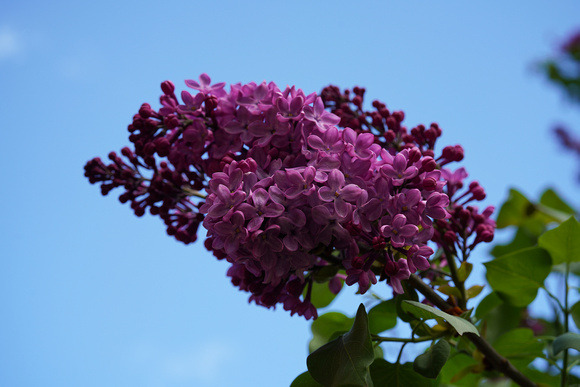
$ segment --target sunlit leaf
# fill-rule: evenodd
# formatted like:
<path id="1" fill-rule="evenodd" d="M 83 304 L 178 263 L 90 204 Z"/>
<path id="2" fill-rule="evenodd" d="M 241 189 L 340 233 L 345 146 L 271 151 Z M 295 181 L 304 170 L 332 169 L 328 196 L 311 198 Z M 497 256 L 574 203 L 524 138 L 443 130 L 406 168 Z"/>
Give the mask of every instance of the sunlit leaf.
<path id="1" fill-rule="evenodd" d="M 551 270 L 551 260 L 549 254 L 543 249 L 536 247 L 532 247 L 515 252 L 502 257 L 497 258 L 484 264 L 488 270 L 486 276 L 490 285 L 498 294 L 503 299 L 515 306 L 525 306 L 532 302 L 535 298 L 539 288 L 543 287 L 544 281 Z"/>
<path id="2" fill-rule="evenodd" d="M 457 274 L 458 280 L 464 282 L 469 276 L 473 268 L 473 264 L 466 262 L 462 262 L 462 263 L 459 268 L 458 267 Z"/>
<path id="3" fill-rule="evenodd" d="M 549 188 L 542 195 L 540 199 L 540 203 L 545 206 L 550 208 L 561 212 L 565 214 L 572 215 L 577 212 L 565 202 L 553 189 Z"/>
<path id="4" fill-rule="evenodd" d="M 467 299 L 470 299 L 475 297 L 479 295 L 484 288 L 484 286 L 480 285 L 475 285 L 467 289 L 466 293 Z"/>
<path id="5" fill-rule="evenodd" d="M 573 216 L 557 227 L 544 233 L 539 239 L 538 244 L 541 247 L 547 250 L 552 258 L 552 263 L 556 265 L 567 262 L 580 262 L 580 224 Z"/>
<path id="6" fill-rule="evenodd" d="M 479 365 L 477 361 L 474 360 L 472 356 L 468 355 L 464 352 L 458 352 L 452 349 L 452 354 L 440 372 L 440 378 L 443 386 L 449 385 L 465 387 L 471 387 L 479 385 L 477 381 L 481 378 L 481 373 L 475 373 Z"/>
<path id="7" fill-rule="evenodd" d="M 531 247 L 536 245 L 537 243 L 538 236 L 531 232 L 526 228 L 519 226 L 514 237 L 510 243 L 503 245 L 495 245 L 490 253 L 496 258 L 525 248 Z"/>
<path id="8" fill-rule="evenodd" d="M 513 225 L 520 225 L 523 219 L 530 211 L 532 204 L 522 193 L 514 189 L 510 189 L 508 199 L 503 204 L 498 215 L 497 222 L 497 228 L 504 228 Z"/>
<path id="9" fill-rule="evenodd" d="M 311 328 L 313 335 L 313 337 L 309 344 L 309 351 L 312 352 L 323 345 L 329 342 L 335 332 L 347 332 L 351 327 L 355 319 L 348 317 L 341 313 L 335 312 L 331 312 L 319 316 L 312 324 Z"/>
<path id="10" fill-rule="evenodd" d="M 335 299 L 336 295 L 330 291 L 328 283 L 323 283 L 313 282 L 311 293 L 311 301 L 314 306 L 318 309 L 323 308 L 327 306 Z M 306 294 L 307 291 L 307 286 L 303 293 Z"/>
<path id="11" fill-rule="evenodd" d="M 347 385 L 351 386 L 372 387 L 373 383 L 369 369 L 375 358 L 368 325 L 368 318 L 364 307 L 361 303 L 352 327 L 349 332 L 326 344 L 310 354 L 307 359 L 308 370 L 313 378 L 322 385 L 330 387 Z"/>
<path id="12" fill-rule="evenodd" d="M 418 302 L 405 300 L 401 305 L 404 310 L 413 314 L 419 318 L 426 319 L 441 318 L 445 320 L 456 330 L 459 335 L 463 335 L 464 333 L 469 332 L 479 335 L 479 333 L 476 327 L 468 321 L 462 318 L 448 314 L 430 306 Z"/>
<path id="13" fill-rule="evenodd" d="M 314 380 L 308 371 L 306 371 L 298 376 L 292 383 L 289 387 L 321 387 L 322 385 Z"/>

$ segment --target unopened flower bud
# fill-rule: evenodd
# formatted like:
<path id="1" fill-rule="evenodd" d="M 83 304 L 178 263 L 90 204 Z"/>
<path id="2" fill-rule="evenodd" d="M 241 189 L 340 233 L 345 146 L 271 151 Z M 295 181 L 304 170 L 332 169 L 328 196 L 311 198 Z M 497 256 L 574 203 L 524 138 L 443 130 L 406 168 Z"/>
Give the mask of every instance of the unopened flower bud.
<path id="1" fill-rule="evenodd" d="M 165 95 L 171 95 L 174 93 L 175 89 L 175 85 L 170 81 L 165 81 L 161 83 L 161 88 Z"/>

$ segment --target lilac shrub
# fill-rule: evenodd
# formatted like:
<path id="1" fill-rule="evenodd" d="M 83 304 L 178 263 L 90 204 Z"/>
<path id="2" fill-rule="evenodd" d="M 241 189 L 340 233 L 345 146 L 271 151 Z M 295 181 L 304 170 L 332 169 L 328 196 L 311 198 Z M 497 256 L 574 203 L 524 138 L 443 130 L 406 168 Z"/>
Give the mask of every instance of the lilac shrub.
<path id="1" fill-rule="evenodd" d="M 361 294 L 382 279 L 397 293 L 403 293 L 401 282 L 417 271 L 426 276 L 431 268 L 445 263 L 445 255 L 468 256 L 476 244 L 493 240 L 495 224 L 490 218 L 494 208 L 490 207 L 481 212 L 469 203 L 485 198 L 484 189 L 475 181 L 463 188 L 467 174 L 463 167 L 452 171 L 447 164 L 463 160 L 463 150 L 459 145 L 444 147 L 439 156 L 435 157 L 435 142 L 442 135 L 438 124 L 419 125 L 409 130 L 403 125 L 404 112 L 390 112 L 382 102 L 374 101 L 370 112 L 363 110 L 364 89 L 356 87 L 351 91 L 329 86 L 319 95 L 291 87 L 282 90 L 274 83 L 233 84 L 227 93 L 224 82 L 212 85 L 210 77 L 203 73 L 198 81 L 188 80 L 184 83 L 195 92 L 181 91 L 181 100 L 176 97 L 174 84 L 168 81 L 162 83 L 161 109 L 155 110 L 145 102 L 128 127 L 134 149 L 123 148 L 120 156 L 110 152 L 108 165 L 97 157 L 86 164 L 85 173 L 91 183 L 100 183 L 103 196 L 115 188 L 122 187 L 121 202 L 129 202 L 136 215 L 141 216 L 147 211 L 164 219 L 169 235 L 186 244 L 196 241 L 200 223 L 208 230 L 204 245 L 219 259 L 226 259 L 231 265 L 227 273 L 234 285 L 251 293 L 250 300 L 267 308 L 281 303 L 285 309 L 309 319 L 318 317 L 310 298 L 313 281 L 327 281 L 333 294 L 339 292 L 343 281 L 348 285 L 358 284 Z M 430 264 L 433 248 L 443 248 L 443 258 Z"/>

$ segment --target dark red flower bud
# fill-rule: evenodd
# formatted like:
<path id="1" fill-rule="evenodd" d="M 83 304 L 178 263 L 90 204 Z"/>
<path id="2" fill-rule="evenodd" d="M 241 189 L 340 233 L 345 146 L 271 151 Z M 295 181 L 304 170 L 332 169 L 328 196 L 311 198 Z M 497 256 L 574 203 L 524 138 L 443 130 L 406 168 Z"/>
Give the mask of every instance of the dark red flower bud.
<path id="1" fill-rule="evenodd" d="M 158 154 L 162 157 L 166 157 L 169 153 L 169 152 L 171 145 L 168 139 L 164 137 L 155 140 L 155 147 Z"/>
<path id="2" fill-rule="evenodd" d="M 409 150 L 409 157 L 408 155 L 409 161 L 410 163 L 414 163 L 420 160 L 422 156 L 422 155 L 419 149 L 415 147 Z"/>
<path id="3" fill-rule="evenodd" d="M 174 93 L 175 89 L 175 85 L 170 81 L 165 81 L 161 83 L 161 88 L 165 95 L 171 95 Z"/>
<path id="4" fill-rule="evenodd" d="M 422 167 L 426 172 L 430 172 L 436 169 L 437 168 L 437 164 L 435 160 L 431 157 L 427 156 L 428 157 L 424 157 L 422 161 Z"/>
<path id="5" fill-rule="evenodd" d="M 206 113 L 207 113 L 213 110 L 217 107 L 218 103 L 218 101 L 216 97 L 214 96 L 208 96 L 207 98 L 206 96 L 205 103 Z"/>
<path id="6" fill-rule="evenodd" d="M 449 245 L 450 245 L 454 244 L 457 240 L 457 234 L 452 231 L 446 231 L 443 236 L 443 240 Z"/>
<path id="7" fill-rule="evenodd" d="M 386 242 L 384 238 L 379 236 L 375 236 L 372 241 L 373 249 L 378 250 L 378 251 L 383 250 L 386 246 Z"/>
<path id="8" fill-rule="evenodd" d="M 392 113 L 392 115 L 397 121 L 397 122 L 401 123 L 404 119 L 405 115 L 403 111 L 396 111 Z"/>
<path id="9" fill-rule="evenodd" d="M 143 103 L 140 108 L 139 111 L 139 115 L 143 118 L 149 118 L 153 113 L 151 106 L 147 103 Z"/>
<path id="10" fill-rule="evenodd" d="M 396 136 L 395 132 L 392 130 L 388 130 L 384 135 L 385 139 L 388 142 L 393 142 Z"/>
<path id="11" fill-rule="evenodd" d="M 422 183 L 422 186 L 424 190 L 430 191 L 435 190 L 437 186 L 437 181 L 435 178 L 429 177 L 430 178 L 425 178 Z"/>
<path id="12" fill-rule="evenodd" d="M 386 119 L 387 118 L 390 116 L 390 112 L 385 106 L 384 108 L 380 108 L 378 111 L 381 116 Z"/>

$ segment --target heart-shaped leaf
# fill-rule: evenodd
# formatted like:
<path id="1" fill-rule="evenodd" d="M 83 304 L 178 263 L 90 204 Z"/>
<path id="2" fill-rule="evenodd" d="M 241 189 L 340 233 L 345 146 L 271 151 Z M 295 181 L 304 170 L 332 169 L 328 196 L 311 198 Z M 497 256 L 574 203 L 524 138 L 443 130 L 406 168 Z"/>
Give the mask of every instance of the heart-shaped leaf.
<path id="1" fill-rule="evenodd" d="M 576 262 L 580 261 L 580 224 L 572 215 L 570 218 L 557 227 L 544 233 L 538 240 L 538 245 L 548 251 L 552 259 L 553 265 L 569 262 Z"/>
<path id="2" fill-rule="evenodd" d="M 445 340 L 440 340 L 425 352 L 416 358 L 413 364 L 413 370 L 427 378 L 436 379 L 450 355 L 450 344 Z"/>
<path id="3" fill-rule="evenodd" d="M 334 334 L 337 332 L 347 332 L 353 324 L 354 319 L 350 318 L 339 312 L 329 312 L 320 316 L 312 323 L 311 328 L 313 335 L 313 337 L 309 344 L 309 351 L 312 352 L 323 345 L 329 342 Z"/>
<path id="4" fill-rule="evenodd" d="M 551 270 L 551 260 L 549 254 L 544 250 L 538 247 L 533 247 L 517 251 L 495 259 L 484 264 L 487 268 L 487 272 L 486 276 L 490 285 L 498 294 L 503 299 L 513 305 L 522 307 L 527 305 L 535 299 L 538 289 L 542 287 L 546 278 Z"/>
<path id="5" fill-rule="evenodd" d="M 326 344 L 310 354 L 307 359 L 307 365 L 311 376 L 320 384 L 330 387 L 347 385 L 351 386 L 372 387 L 373 383 L 369 369 L 375 358 L 369 330 L 367 313 L 362 303 L 358 310 L 352 327 L 349 332 Z"/>
<path id="6" fill-rule="evenodd" d="M 377 359 L 370 367 L 373 382 L 377 386 L 402 387 L 432 387 L 440 385 L 435 381 L 424 377 L 414 371 L 412 363 L 398 364 L 392 364 L 383 359 Z"/>
<path id="7" fill-rule="evenodd" d="M 306 371 L 298 376 L 292 383 L 289 387 L 321 387 L 321 384 L 320 384 L 314 380 L 308 371 Z"/>

